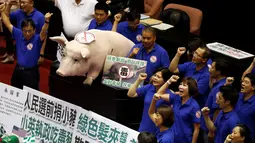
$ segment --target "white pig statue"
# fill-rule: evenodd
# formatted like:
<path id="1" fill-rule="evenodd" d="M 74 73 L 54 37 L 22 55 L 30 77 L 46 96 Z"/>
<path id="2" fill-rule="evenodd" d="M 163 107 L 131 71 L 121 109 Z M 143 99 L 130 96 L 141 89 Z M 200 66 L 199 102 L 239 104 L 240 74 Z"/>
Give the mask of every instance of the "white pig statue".
<path id="1" fill-rule="evenodd" d="M 82 42 L 76 38 L 72 41 L 68 41 L 64 38 L 59 36 L 49 38 L 57 42 L 61 45 L 65 47 L 65 57 L 60 61 L 60 65 L 56 72 L 59 75 L 64 77 L 67 76 L 86 76 L 86 80 L 82 83 L 86 84 L 91 85 L 92 83 L 97 77 L 103 69 L 104 62 L 107 55 L 112 55 L 121 57 L 125 57 L 134 45 L 134 43 L 122 35 L 116 32 L 110 31 L 90 30 L 85 33 L 89 33 L 95 36 L 95 40 L 90 43 Z"/>

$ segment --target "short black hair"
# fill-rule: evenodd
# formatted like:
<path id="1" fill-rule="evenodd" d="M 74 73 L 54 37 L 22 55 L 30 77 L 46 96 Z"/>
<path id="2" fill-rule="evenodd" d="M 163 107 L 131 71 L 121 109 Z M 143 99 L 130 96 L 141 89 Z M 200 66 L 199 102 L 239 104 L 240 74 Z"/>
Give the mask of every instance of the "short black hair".
<path id="1" fill-rule="evenodd" d="M 223 76 L 230 76 L 230 70 L 229 70 L 231 67 L 229 61 L 226 60 L 222 58 L 217 58 L 215 59 L 214 59 L 216 71 L 220 71 L 220 74 Z"/>
<path id="2" fill-rule="evenodd" d="M 95 10 L 103 10 L 108 16 L 109 7 L 105 2 L 98 2 L 95 6 Z"/>
<path id="3" fill-rule="evenodd" d="M 168 68 L 167 68 L 159 67 L 161 68 L 157 68 L 153 73 L 153 75 L 157 73 L 158 72 L 162 72 L 162 77 L 165 83 L 169 78 L 170 78 L 172 74 Z"/>
<path id="4" fill-rule="evenodd" d="M 156 30 L 150 26 L 146 26 L 143 30 L 143 32 L 146 31 L 146 32 L 150 32 L 154 35 L 152 36 L 156 36 Z"/>
<path id="5" fill-rule="evenodd" d="M 224 98 L 225 102 L 228 101 L 230 101 L 230 105 L 233 107 L 235 106 L 238 100 L 239 96 L 238 92 L 237 91 L 234 87 L 230 86 L 221 86 L 219 90 L 222 94 L 223 98 Z"/>
<path id="6" fill-rule="evenodd" d="M 141 20 L 140 19 L 141 17 L 140 13 L 135 10 L 131 10 L 130 12 L 127 12 L 127 21 L 131 21 L 132 22 L 136 20 L 137 19 Z"/>
<path id="7" fill-rule="evenodd" d="M 155 135 L 151 133 L 147 132 L 143 132 L 139 133 L 139 134 L 137 138 L 138 142 L 139 143 L 157 143 L 157 139 Z"/>
<path id="8" fill-rule="evenodd" d="M 249 74 L 246 74 L 244 78 L 246 77 L 249 78 L 250 81 L 252 86 L 255 86 L 255 74 L 251 73 L 247 73 Z"/>
<path id="9" fill-rule="evenodd" d="M 33 20 L 29 18 L 30 19 L 26 19 L 22 21 L 21 26 L 22 30 L 24 27 L 30 26 L 34 29 L 36 29 L 35 24 Z"/>

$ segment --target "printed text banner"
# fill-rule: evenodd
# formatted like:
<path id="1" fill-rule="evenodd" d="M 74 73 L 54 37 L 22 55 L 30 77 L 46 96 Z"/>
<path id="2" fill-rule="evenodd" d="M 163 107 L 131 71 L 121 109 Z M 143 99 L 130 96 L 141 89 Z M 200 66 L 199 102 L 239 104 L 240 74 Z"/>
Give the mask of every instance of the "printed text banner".
<path id="1" fill-rule="evenodd" d="M 24 87 L 23 89 L 29 92 L 27 99 L 25 103 L 23 120 L 21 125 L 25 130 L 29 130 L 37 139 L 44 140 L 45 143 L 71 143 L 73 135 L 75 125 L 76 125 L 77 118 L 81 109 L 80 107 L 58 99 L 51 96 L 30 88 Z"/>
<path id="2" fill-rule="evenodd" d="M 207 47 L 211 50 L 222 54 L 236 59 L 243 59 L 255 56 L 251 54 L 232 47 L 228 46 L 227 45 L 216 42 L 212 43 L 207 44 Z"/>
<path id="3" fill-rule="evenodd" d="M 14 125 L 19 127 L 22 120 L 23 110 L 24 104 L 26 100 L 27 94 L 27 92 L 17 88 L 11 86 L 0 82 L 0 118 L 0 125 L 4 127 L 5 133 L 9 134 L 13 132 L 12 131 Z"/>
<path id="4" fill-rule="evenodd" d="M 90 111 L 82 110 L 80 113 L 79 118 L 77 122 L 77 126 L 76 126 L 74 135 L 72 143 L 137 143 L 137 140 L 138 132 L 128 128 L 113 121 L 106 118 L 95 113 Z"/>
<path id="5" fill-rule="evenodd" d="M 146 71 L 146 69 L 147 61 L 134 59 L 122 57 L 118 57 L 110 55 L 109 54 L 106 58 L 104 66 L 102 81 L 102 84 L 109 86 L 113 88 L 120 89 L 129 89 L 139 76 L 140 73 L 145 73 Z M 143 86 L 143 82 L 141 82 L 139 86 Z"/>

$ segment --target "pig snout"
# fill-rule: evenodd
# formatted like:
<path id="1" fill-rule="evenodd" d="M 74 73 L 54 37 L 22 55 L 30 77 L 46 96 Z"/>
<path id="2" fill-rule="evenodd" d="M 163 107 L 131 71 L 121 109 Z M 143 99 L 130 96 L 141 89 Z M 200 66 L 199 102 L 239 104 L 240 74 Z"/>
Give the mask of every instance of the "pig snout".
<path id="1" fill-rule="evenodd" d="M 56 72 L 57 74 L 64 77 L 65 76 L 64 72 L 58 69 Z"/>

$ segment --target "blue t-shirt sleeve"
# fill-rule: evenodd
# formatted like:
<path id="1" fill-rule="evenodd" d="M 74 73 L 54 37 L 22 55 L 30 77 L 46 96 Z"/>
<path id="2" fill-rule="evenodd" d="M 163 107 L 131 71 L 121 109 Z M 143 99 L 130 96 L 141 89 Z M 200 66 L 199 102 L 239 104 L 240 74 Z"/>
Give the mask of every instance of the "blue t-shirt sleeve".
<path id="1" fill-rule="evenodd" d="M 91 21 L 89 25 L 88 30 L 93 29 L 95 29 L 93 27 L 94 23 L 94 19 L 92 20 Z"/>
<path id="2" fill-rule="evenodd" d="M 140 97 L 144 97 L 145 96 L 147 91 L 151 86 L 152 85 L 148 84 L 144 86 L 137 89 L 136 92 L 139 98 Z"/>
<path id="3" fill-rule="evenodd" d="M 238 117 L 239 116 L 232 116 L 229 122 L 228 121 L 229 125 L 229 133 L 232 133 L 233 128 L 238 124 L 240 123 L 240 121 Z"/>
<path id="4" fill-rule="evenodd" d="M 10 15 L 10 21 L 17 21 L 18 10 L 11 12 Z"/>
<path id="5" fill-rule="evenodd" d="M 180 95 L 173 94 L 175 93 L 170 92 L 169 96 L 169 100 L 171 105 L 175 103 L 175 102 L 179 96 Z"/>
<path id="6" fill-rule="evenodd" d="M 255 66 L 252 71 L 253 74 L 255 74 Z"/>
<path id="7" fill-rule="evenodd" d="M 161 57 L 161 63 L 162 67 L 167 68 L 169 68 L 170 62 L 169 56 L 167 52 L 165 51 L 163 51 Z"/>
<path id="8" fill-rule="evenodd" d="M 178 67 L 178 69 L 180 74 L 185 74 L 188 70 L 190 64 L 193 64 L 191 62 L 187 62 L 183 64 L 179 64 Z"/>
<path id="9" fill-rule="evenodd" d="M 38 27 L 36 27 L 36 33 L 39 34 L 40 34 L 40 33 L 45 22 L 45 19 L 43 15 L 39 17 L 37 23 L 38 21 Z"/>
<path id="10" fill-rule="evenodd" d="M 201 117 L 201 112 L 198 104 L 197 103 L 192 105 L 194 106 L 192 109 L 192 113 L 191 114 L 192 118 L 192 122 L 195 123 L 200 123 Z"/>
<path id="11" fill-rule="evenodd" d="M 198 81 L 197 82 L 198 89 L 199 93 L 205 96 L 206 94 L 206 97 L 209 90 L 209 80 L 210 74 L 208 73 L 210 72 L 206 73 L 201 76 L 200 77 Z"/>
<path id="12" fill-rule="evenodd" d="M 12 37 L 17 41 L 19 41 L 21 39 L 22 35 L 22 31 L 19 29 L 13 26 L 12 31 Z"/>

